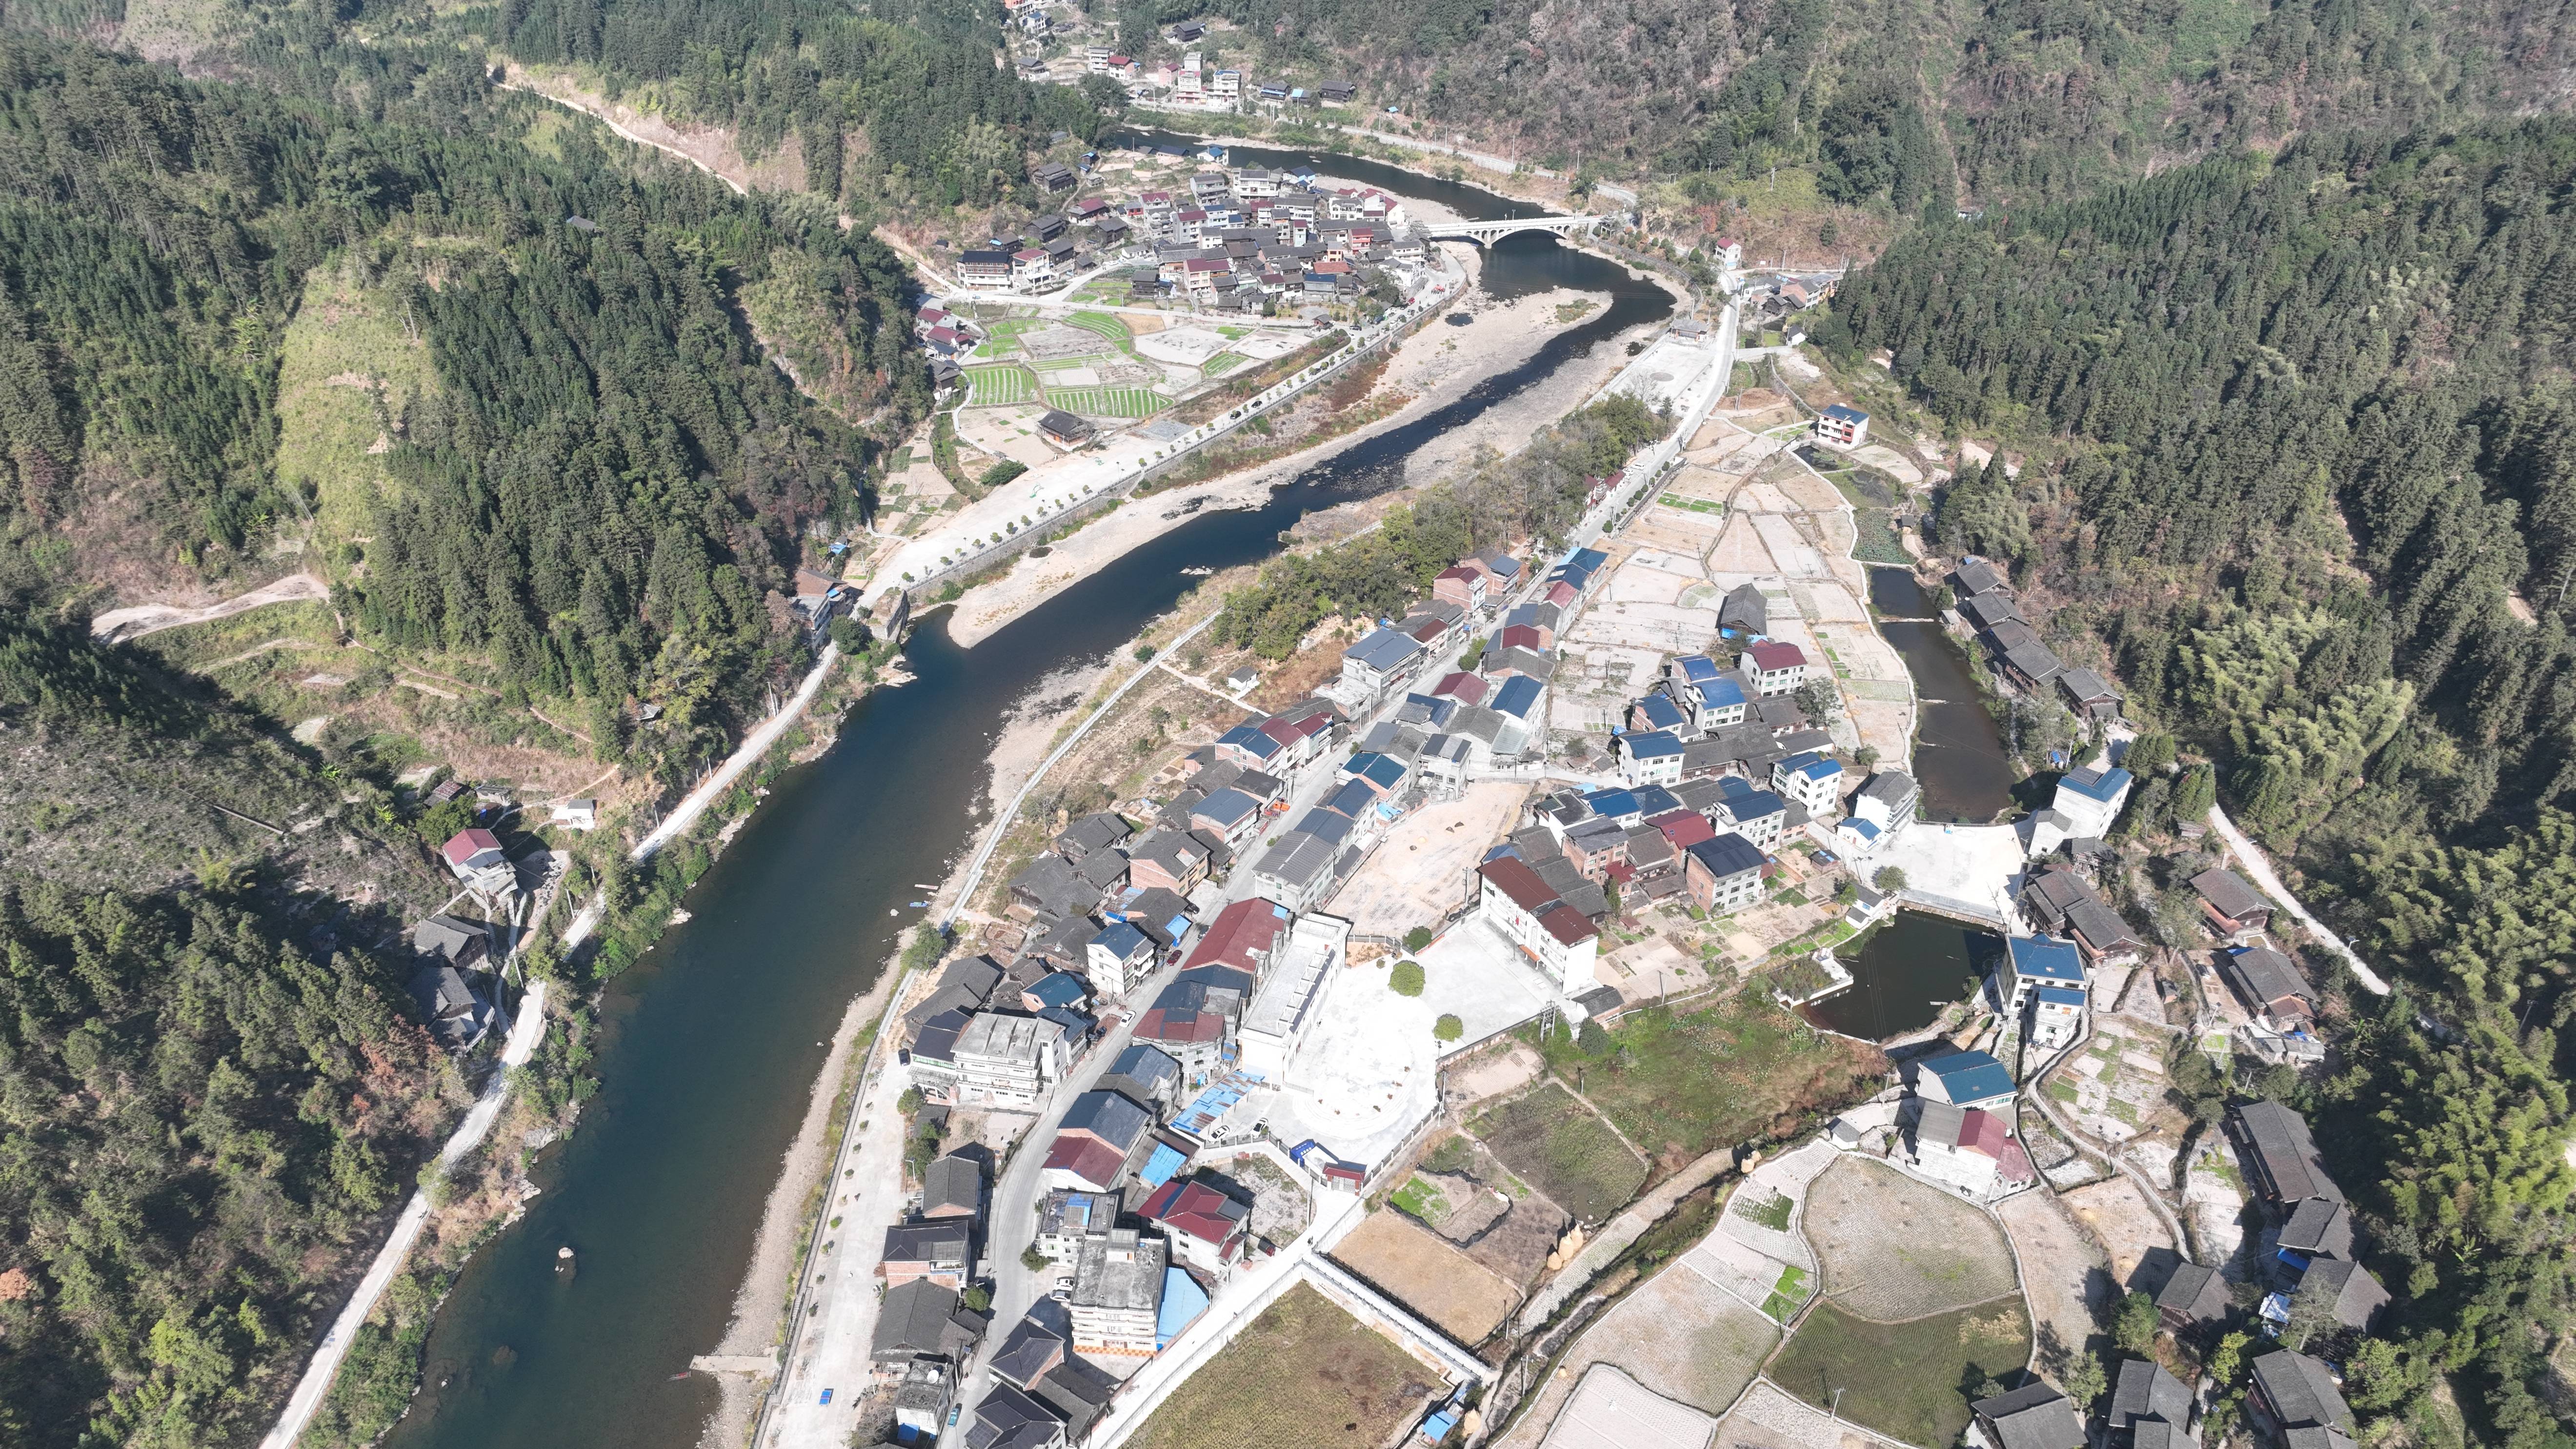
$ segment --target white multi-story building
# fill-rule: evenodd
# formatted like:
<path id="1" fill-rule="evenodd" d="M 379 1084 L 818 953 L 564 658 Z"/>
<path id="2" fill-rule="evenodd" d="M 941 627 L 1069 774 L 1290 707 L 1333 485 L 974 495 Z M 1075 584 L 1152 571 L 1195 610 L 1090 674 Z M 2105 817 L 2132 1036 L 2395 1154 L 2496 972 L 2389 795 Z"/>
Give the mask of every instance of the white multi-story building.
<path id="1" fill-rule="evenodd" d="M 1157 1324 L 1168 1252 L 1162 1240 L 1141 1238 L 1135 1229 L 1115 1229 L 1083 1240 L 1076 1256 L 1075 1282 L 1069 1308 L 1074 1348 L 1080 1353 L 1143 1357 L 1157 1351 Z"/>
<path id="2" fill-rule="evenodd" d="M 1771 787 L 1785 798 L 1796 802 L 1808 810 L 1811 817 L 1822 819 L 1832 814 L 1840 795 L 1843 771 L 1839 762 L 1814 752 L 1804 752 L 1774 762 Z"/>
<path id="3" fill-rule="evenodd" d="M 1595 986 L 1599 934 L 1588 918 L 1563 902 L 1526 862 L 1508 855 L 1478 867 L 1479 907 L 1488 921 L 1532 959 L 1569 995 L 1577 995 Z"/>
<path id="4" fill-rule="evenodd" d="M 1047 1082 L 1060 1072 L 1061 1028 L 1037 1018 L 1002 1012 L 980 1012 L 970 1018 L 958 1038 L 953 1056 L 958 1080 L 956 1094 L 961 1101 L 1011 1106 L 1031 1106 L 1045 1090 Z"/>

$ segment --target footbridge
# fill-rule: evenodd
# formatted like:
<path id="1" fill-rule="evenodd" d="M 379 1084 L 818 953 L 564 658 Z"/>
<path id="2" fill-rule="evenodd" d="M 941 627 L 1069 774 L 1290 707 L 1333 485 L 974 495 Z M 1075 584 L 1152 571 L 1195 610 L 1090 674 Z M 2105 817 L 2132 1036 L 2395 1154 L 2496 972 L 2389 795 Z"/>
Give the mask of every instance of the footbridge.
<path id="1" fill-rule="evenodd" d="M 1548 215 L 1542 216 L 1488 221 L 1457 221 L 1428 225 L 1423 233 L 1431 240 L 1467 240 L 1483 247 L 1510 235 L 1525 231 L 1545 232 L 1561 237 L 1590 232 L 1612 218 L 1598 215 Z"/>

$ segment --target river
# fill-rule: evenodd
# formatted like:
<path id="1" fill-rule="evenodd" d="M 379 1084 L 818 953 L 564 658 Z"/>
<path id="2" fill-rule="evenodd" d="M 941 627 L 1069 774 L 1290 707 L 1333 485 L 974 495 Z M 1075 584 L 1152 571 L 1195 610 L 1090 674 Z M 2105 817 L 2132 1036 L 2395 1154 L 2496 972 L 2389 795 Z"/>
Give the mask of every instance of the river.
<path id="1" fill-rule="evenodd" d="M 1149 542 L 966 651 L 948 640 L 944 611 L 927 618 L 906 649 L 915 682 L 872 694 L 850 711 L 830 752 L 777 780 L 767 801 L 684 902 L 693 917 L 609 987 L 601 1004 L 600 1089 L 573 1135 L 538 1163 L 539 1195 L 523 1220 L 483 1247 L 460 1276 L 430 1338 L 426 1386 L 388 1443 L 412 1449 L 690 1449 L 718 1399 L 710 1379 L 671 1377 L 717 1343 L 748 1264 L 764 1203 L 846 1006 L 871 983 L 915 913 L 905 910 L 968 844 L 989 778 L 988 755 L 1005 715 L 1051 672 L 1114 651 L 1196 582 L 1183 567 L 1225 568 L 1266 558 L 1299 516 L 1391 485 L 1408 455 L 1629 327 L 1670 314 L 1668 292 L 1542 234 L 1520 234 L 1490 249 L 1482 286 L 1504 298 L 1561 287 L 1611 294 L 1604 314 L 1552 339 L 1526 364 L 1478 385 L 1459 400 L 1300 474 L 1257 510 L 1212 512 Z M 1524 203 L 1355 158 L 1237 147 L 1238 162 L 1271 166 L 1310 164 L 1481 220 L 1531 214 Z M 557 1273 L 559 1246 L 575 1250 L 576 1271 Z"/>
<path id="2" fill-rule="evenodd" d="M 2017 778 L 1995 721 L 1985 709 L 1968 657 L 1934 615 L 1930 600 L 1910 570 L 1886 566 L 1868 568 L 1870 600 L 1881 619 L 1877 629 L 1901 656 L 1913 681 L 1919 708 L 1912 772 L 1920 785 L 1922 808 L 1930 818 L 1957 823 L 1988 824 L 2013 803 L 2010 791 Z"/>

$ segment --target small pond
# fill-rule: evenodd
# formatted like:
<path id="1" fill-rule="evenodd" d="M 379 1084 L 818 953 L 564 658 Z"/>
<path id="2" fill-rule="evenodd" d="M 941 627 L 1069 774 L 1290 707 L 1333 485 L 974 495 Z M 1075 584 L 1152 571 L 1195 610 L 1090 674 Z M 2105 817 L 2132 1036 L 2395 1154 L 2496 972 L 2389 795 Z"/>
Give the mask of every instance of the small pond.
<path id="1" fill-rule="evenodd" d="M 1813 1023 L 1858 1038 L 1881 1040 L 1919 1030 L 1934 1023 L 1944 1007 L 1966 996 L 1971 982 L 1981 978 L 2005 949 L 2002 939 L 1994 933 L 1923 912 L 1902 910 L 1838 950 L 1836 956 L 1854 977 L 1851 987 L 1800 1008 Z"/>

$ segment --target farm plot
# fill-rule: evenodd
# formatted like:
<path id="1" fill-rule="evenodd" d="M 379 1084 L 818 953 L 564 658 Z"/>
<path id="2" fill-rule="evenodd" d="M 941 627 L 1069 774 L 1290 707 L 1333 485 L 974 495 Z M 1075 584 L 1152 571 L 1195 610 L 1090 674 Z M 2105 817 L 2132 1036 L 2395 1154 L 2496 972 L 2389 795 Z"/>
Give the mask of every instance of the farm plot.
<path id="1" fill-rule="evenodd" d="M 1983 1302 L 2012 1291 L 2017 1284 L 2010 1249 L 1997 1225 L 1981 1211 L 1879 1163 L 1856 1157 L 1839 1160 L 1808 1188 L 1802 1225 L 1820 1260 L 1824 1289 L 1841 1309 L 1863 1318 L 1885 1322 L 1910 1319 Z"/>
<path id="2" fill-rule="evenodd" d="M 1813 1278 L 1807 1268 L 1773 1259 L 1723 1229 L 1711 1233 L 1682 1258 L 1683 1265 L 1743 1304 L 1754 1307 L 1773 1322 L 1786 1323 L 1813 1291 Z"/>
<path id="3" fill-rule="evenodd" d="M 1511 1170 L 1582 1221 L 1601 1222 L 1632 1199 L 1647 1177 L 1647 1164 L 1593 1111 L 1553 1081 L 1524 1096 L 1487 1109 L 1469 1122 L 1468 1128 Z"/>
<path id="4" fill-rule="evenodd" d="M 1629 1294 L 1586 1333 L 1568 1365 L 1599 1362 L 1615 1365 L 1658 1394 L 1711 1413 L 1724 1413 L 1778 1342 L 1779 1332 L 1766 1318 L 1679 1262 Z"/>
<path id="5" fill-rule="evenodd" d="M 1568 1079 L 1581 1067 L 1586 1098 L 1605 1111 L 1626 1135 L 1673 1170 L 1713 1149 L 1771 1135 L 1785 1135 L 1810 1114 L 1867 1097 L 1883 1083 L 1885 1057 L 1874 1047 L 1817 1031 L 1760 993 L 1744 992 L 1702 1009 L 1679 1014 L 1660 1007 L 1629 1011 L 1608 1034 L 1618 1051 L 1587 1059 L 1572 1034 L 1561 1033 L 1537 1045 L 1558 1073 Z"/>
<path id="6" fill-rule="evenodd" d="M 1142 418 L 1150 415 L 1165 405 L 1166 400 L 1148 388 L 1129 386 L 1097 386 L 1093 387 L 1050 387 L 1045 389 L 1045 399 L 1050 406 L 1081 415 L 1126 418 Z"/>
<path id="7" fill-rule="evenodd" d="M 1804 1400 L 1901 1441 L 1934 1449 L 1955 1443 L 1971 1418 L 1964 1386 L 2013 1374 L 2025 1366 L 2032 1341 L 2024 1311 L 2016 1299 L 2004 1298 L 1980 1305 L 1900 1323 L 1876 1323 L 1848 1313 L 1829 1300 L 1810 1311 L 1768 1372 L 1770 1379 Z"/>
<path id="8" fill-rule="evenodd" d="M 1133 341 L 1133 334 L 1128 325 L 1114 314 L 1094 311 L 1078 311 L 1063 320 L 1066 325 L 1088 331 L 1123 348 Z"/>
<path id="9" fill-rule="evenodd" d="M 1302 1283 L 1290 1289 L 1170 1395 L 1127 1442 L 1137 1449 L 1314 1449 L 1320 1445 L 1373 1449 L 1424 1408 L 1440 1385 L 1432 1374 L 1391 1341 Z"/>
<path id="10" fill-rule="evenodd" d="M 1037 398 L 1039 390 L 1037 379 L 1028 369 L 1015 365 L 980 366 L 963 369 L 971 388 L 967 406 L 980 407 L 1024 403 Z"/>
<path id="11" fill-rule="evenodd" d="M 1381 1210 L 1371 1214 L 1332 1249 L 1332 1257 L 1410 1307 L 1461 1344 L 1480 1344 L 1520 1301 L 1520 1290 L 1402 1213 Z"/>
<path id="12" fill-rule="evenodd" d="M 1206 359 L 1201 365 L 1202 374 L 1207 377 L 1216 377 L 1243 365 L 1250 360 L 1246 355 L 1231 351 L 1221 351 Z"/>

